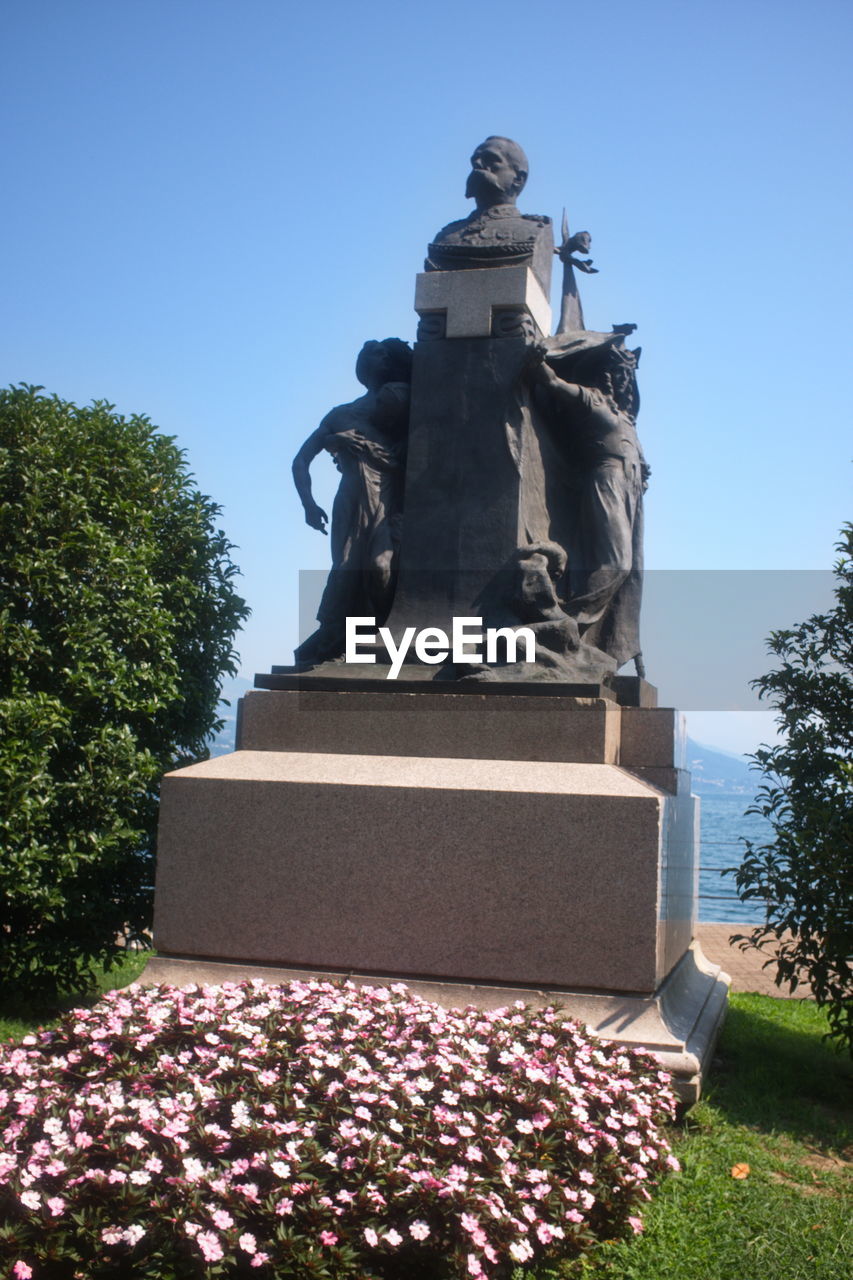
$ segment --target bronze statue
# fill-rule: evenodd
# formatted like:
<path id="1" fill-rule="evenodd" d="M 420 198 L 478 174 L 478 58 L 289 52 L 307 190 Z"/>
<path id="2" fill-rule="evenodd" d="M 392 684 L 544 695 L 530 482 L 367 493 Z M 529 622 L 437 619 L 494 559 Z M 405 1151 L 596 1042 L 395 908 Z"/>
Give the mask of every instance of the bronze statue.
<path id="1" fill-rule="evenodd" d="M 442 627 L 475 609 L 498 627 L 536 626 L 536 663 L 494 663 L 477 678 L 599 684 L 632 658 L 643 675 L 639 636 L 643 502 L 649 472 L 636 435 L 638 351 L 625 347 L 631 325 L 619 325 L 609 334 L 586 330 L 574 272 L 595 272 L 589 258 L 589 232 L 570 234 L 564 213 L 561 245 L 555 250 L 550 218 L 520 213 L 516 205 L 529 173 L 524 150 L 509 138 L 492 135 L 475 149 L 464 194 L 475 202 L 473 213 L 442 228 L 429 247 L 425 271 L 455 275 L 430 297 L 476 299 L 476 329 L 448 334 L 447 306 L 423 305 L 416 352 L 397 339 L 366 343 L 355 368 L 366 395 L 330 411 L 293 460 L 293 475 L 310 526 L 325 533 L 329 519 L 312 497 L 309 467 L 323 449 L 333 454 L 342 476 L 331 519 L 332 566 L 318 613 L 319 628 L 295 653 L 301 666 L 339 659 L 346 650 L 346 618 L 369 616 L 398 642 L 408 629 Z M 555 251 L 563 265 L 563 300 L 557 336 L 544 339 L 551 265 Z M 409 424 L 409 399 L 413 357 L 416 371 Z M 545 297 L 543 317 L 531 272 Z M 405 539 L 401 542 L 406 465 Z M 440 678 L 459 678 L 460 673 L 443 670 Z"/>
<path id="2" fill-rule="evenodd" d="M 515 203 L 527 181 L 528 161 L 521 147 L 510 139 L 491 135 L 474 151 L 465 191 L 466 197 L 475 199 L 475 210 L 466 218 L 450 223 L 441 230 L 430 245 L 425 266 L 426 271 L 472 269 L 506 266 L 529 262 L 546 290 L 553 247 L 552 225 L 549 217 L 520 214 Z"/>
<path id="3" fill-rule="evenodd" d="M 340 657 L 344 652 L 346 616 L 374 615 L 380 624 L 387 614 L 393 590 L 394 561 L 398 542 L 408 419 L 412 353 L 407 343 L 395 338 L 364 343 L 356 364 L 356 376 L 367 392 L 353 402 L 332 409 L 300 448 L 293 462 L 293 475 L 308 525 L 325 534 L 328 517 L 313 498 L 309 467 L 314 458 L 323 450 L 330 452 L 342 476 L 332 510 L 331 533 L 332 565 L 317 616 L 320 626 L 295 652 L 296 663 L 313 663 Z"/>
<path id="4" fill-rule="evenodd" d="M 643 497 L 650 473 L 635 430 L 639 403 L 635 374 L 640 352 L 625 349 L 623 333 L 599 334 L 586 331 L 552 339 L 533 349 L 531 363 L 536 403 L 551 429 L 572 476 L 573 499 L 564 513 L 554 513 L 558 536 L 568 552 L 567 611 L 577 621 L 582 640 L 608 653 L 619 667 L 633 658 L 640 676 L 643 672 L 639 625 L 642 579 Z"/>

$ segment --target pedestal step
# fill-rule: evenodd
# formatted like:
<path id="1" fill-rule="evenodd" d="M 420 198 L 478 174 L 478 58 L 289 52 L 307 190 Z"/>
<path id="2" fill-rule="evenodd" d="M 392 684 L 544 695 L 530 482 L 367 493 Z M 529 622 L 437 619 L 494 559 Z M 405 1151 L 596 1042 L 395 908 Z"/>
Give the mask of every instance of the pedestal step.
<path id="1" fill-rule="evenodd" d="M 654 1052 L 666 1070 L 671 1071 L 679 1098 L 687 1107 L 695 1102 L 725 1015 L 729 979 L 719 966 L 708 961 L 695 941 L 658 991 L 648 997 L 565 990 L 405 979 L 407 985 L 415 994 L 449 1009 L 473 1005 L 482 1009 L 499 1008 L 519 1000 L 534 1007 L 556 1006 L 568 1017 L 580 1021 L 602 1039 Z M 253 979 L 273 984 L 320 979 L 347 980 L 380 987 L 393 980 L 394 975 L 271 967 L 159 955 L 149 961 L 140 981 L 146 984 L 162 983 L 176 986 L 215 985 Z"/>

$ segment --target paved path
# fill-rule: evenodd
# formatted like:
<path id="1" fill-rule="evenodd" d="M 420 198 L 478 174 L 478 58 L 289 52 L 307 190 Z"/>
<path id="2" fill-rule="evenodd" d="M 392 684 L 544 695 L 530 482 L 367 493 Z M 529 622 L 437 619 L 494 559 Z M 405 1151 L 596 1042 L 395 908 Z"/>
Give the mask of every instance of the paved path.
<path id="1" fill-rule="evenodd" d="M 749 934 L 750 925 L 726 923 L 700 923 L 695 926 L 696 936 L 709 960 L 722 966 L 732 979 L 731 990 L 735 992 L 748 992 L 784 998 L 801 998 L 811 996 L 810 988 L 805 984 L 800 984 L 792 997 L 787 985 L 776 986 L 774 979 L 775 965 L 764 970 L 762 954 L 753 949 L 740 951 L 737 944 L 733 945 L 729 943 L 730 936 L 737 933 Z"/>

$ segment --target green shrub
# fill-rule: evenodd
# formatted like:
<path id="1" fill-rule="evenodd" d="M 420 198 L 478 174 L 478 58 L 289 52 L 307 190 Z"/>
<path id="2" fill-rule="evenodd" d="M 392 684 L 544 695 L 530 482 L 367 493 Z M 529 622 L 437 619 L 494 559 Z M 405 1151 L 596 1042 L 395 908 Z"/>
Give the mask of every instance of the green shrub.
<path id="1" fill-rule="evenodd" d="M 102 401 L 82 409 L 24 386 L 0 392 L 0 839 L 0 990 L 48 988 L 78 984 L 94 963 L 115 960 L 117 935 L 139 936 L 149 925 L 159 779 L 164 771 L 206 755 L 205 740 L 217 726 L 218 691 L 222 675 L 236 672 L 232 638 L 248 611 L 232 585 L 231 545 L 215 524 L 220 508 L 198 491 L 175 444 L 142 417 L 122 418 Z"/>
<path id="2" fill-rule="evenodd" d="M 755 929 L 743 945 L 768 945 L 777 969 L 776 981 L 795 989 L 802 979 L 808 980 L 818 1004 L 827 1009 L 831 1036 L 853 1053 L 853 767 L 849 750 L 853 734 L 853 524 L 843 529 L 836 568 L 835 606 L 825 614 L 813 616 L 795 628 L 772 633 L 767 647 L 782 660 L 777 668 L 752 683 L 778 709 L 777 724 L 786 734 L 780 746 L 761 748 L 753 757 L 764 775 L 755 805 L 748 811 L 768 817 L 773 829 L 773 838 L 762 846 L 746 841 L 746 853 L 735 877 L 741 898 L 768 902 L 767 923 Z"/>

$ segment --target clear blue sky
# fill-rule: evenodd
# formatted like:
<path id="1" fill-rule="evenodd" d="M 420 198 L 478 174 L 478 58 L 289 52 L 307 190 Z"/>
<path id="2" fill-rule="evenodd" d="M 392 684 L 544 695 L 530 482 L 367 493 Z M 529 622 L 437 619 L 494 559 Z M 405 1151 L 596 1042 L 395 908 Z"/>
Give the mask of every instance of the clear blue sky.
<path id="1" fill-rule="evenodd" d="M 851 74 L 853 10 L 848 0 L 732 0 L 488 3 L 329 2 L 311 7 L 282 0 L 6 0 L 0 19 L 4 55 L 2 136 L 6 185 L 0 218 L 4 249 L 3 382 L 31 381 L 78 403 L 107 398 L 123 413 L 143 412 L 184 447 L 201 488 L 221 503 L 253 614 L 240 643 L 244 675 L 289 660 L 296 637 L 297 570 L 327 566 L 328 541 L 304 526 L 289 474 L 292 455 L 330 407 L 357 394 L 353 359 L 366 337 L 414 337 L 413 281 L 433 232 L 469 208 L 463 194 L 469 153 L 489 132 L 515 136 L 528 151 L 532 173 L 521 206 L 591 230 L 598 275 L 580 281 L 589 326 L 635 321 L 642 350 L 640 433 L 654 473 L 647 501 L 647 561 L 653 570 L 776 570 L 784 605 L 786 573 L 830 568 L 839 527 L 851 514 L 848 327 L 851 316 Z M 719 732 L 692 720 L 695 735 L 736 749 L 753 743 L 718 711 Z M 743 626 L 737 609 L 713 615 L 721 652 L 739 644 Z M 773 608 L 747 625 L 761 663 L 761 635 L 796 620 Z M 335 469 L 322 457 L 315 465 L 323 506 L 334 492 Z M 801 609 L 803 576 L 795 573 L 790 610 Z M 668 643 L 690 620 L 674 607 Z M 649 649 L 650 677 L 666 685 Z"/>

